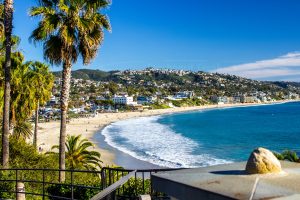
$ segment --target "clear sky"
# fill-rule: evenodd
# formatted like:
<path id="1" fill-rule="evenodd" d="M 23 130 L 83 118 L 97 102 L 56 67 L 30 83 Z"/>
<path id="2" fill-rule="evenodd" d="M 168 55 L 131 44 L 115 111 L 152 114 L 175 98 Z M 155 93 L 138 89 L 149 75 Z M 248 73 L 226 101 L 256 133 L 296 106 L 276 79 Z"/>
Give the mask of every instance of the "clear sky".
<path id="1" fill-rule="evenodd" d="M 187 69 L 231 73 L 256 79 L 271 80 L 300 80 L 300 44 L 300 0 L 294 0 L 113 0 L 111 7 L 104 11 L 109 17 L 112 25 L 112 33 L 105 32 L 105 40 L 96 59 L 89 66 L 83 66 L 81 62 L 74 64 L 74 69 L 84 68 L 105 70 L 126 69 L 140 69 L 150 66 L 158 68 Z M 31 6 L 36 5 L 37 0 L 15 0 L 14 32 L 22 38 L 20 47 L 28 60 L 43 60 L 41 44 L 36 47 L 28 42 L 28 38 L 31 32 L 36 26 L 38 19 L 28 17 L 28 11 Z M 53 67 L 53 70 L 60 70 L 60 67 Z"/>

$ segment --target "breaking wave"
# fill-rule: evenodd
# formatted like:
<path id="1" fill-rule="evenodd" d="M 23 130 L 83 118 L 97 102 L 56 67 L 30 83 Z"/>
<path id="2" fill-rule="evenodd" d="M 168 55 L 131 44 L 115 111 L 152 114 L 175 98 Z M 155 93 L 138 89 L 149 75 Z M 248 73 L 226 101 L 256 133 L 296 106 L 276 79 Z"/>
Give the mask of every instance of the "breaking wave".
<path id="1" fill-rule="evenodd" d="M 104 128 L 101 133 L 105 136 L 105 141 L 111 146 L 138 159 L 152 163 L 163 167 L 176 168 L 184 167 L 182 168 L 198 167 L 229 163 L 230 161 L 217 158 L 208 154 L 202 154 L 200 155 L 193 152 L 202 145 L 189 138 L 183 136 L 179 133 L 174 132 L 171 127 L 158 122 L 161 116 L 153 116 L 151 117 L 143 117 L 130 119 L 113 123 Z"/>

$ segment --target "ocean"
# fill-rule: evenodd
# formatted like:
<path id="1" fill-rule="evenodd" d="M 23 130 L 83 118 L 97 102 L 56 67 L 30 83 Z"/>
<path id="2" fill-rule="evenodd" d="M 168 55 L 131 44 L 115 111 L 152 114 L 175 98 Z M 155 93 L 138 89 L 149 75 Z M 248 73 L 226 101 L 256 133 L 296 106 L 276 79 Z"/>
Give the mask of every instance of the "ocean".
<path id="1" fill-rule="evenodd" d="M 252 150 L 258 147 L 264 147 L 279 152 L 288 149 L 300 152 L 300 102 L 251 106 L 243 107 L 220 108 L 189 112 L 157 116 L 135 118 L 116 122 L 104 128 L 101 133 L 109 145 L 135 158 L 163 167 L 179 168 L 180 167 L 198 167 L 214 165 L 247 160 Z"/>

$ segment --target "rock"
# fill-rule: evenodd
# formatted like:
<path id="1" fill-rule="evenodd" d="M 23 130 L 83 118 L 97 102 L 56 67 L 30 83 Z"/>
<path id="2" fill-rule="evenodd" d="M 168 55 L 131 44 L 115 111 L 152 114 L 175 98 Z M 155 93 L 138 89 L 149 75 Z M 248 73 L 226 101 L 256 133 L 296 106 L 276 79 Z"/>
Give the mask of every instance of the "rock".
<path id="1" fill-rule="evenodd" d="M 281 165 L 278 159 L 276 158 L 272 152 L 264 148 L 257 148 L 251 153 L 246 166 L 246 172 L 250 174 L 260 174 L 273 173 L 277 173 L 281 172 Z"/>

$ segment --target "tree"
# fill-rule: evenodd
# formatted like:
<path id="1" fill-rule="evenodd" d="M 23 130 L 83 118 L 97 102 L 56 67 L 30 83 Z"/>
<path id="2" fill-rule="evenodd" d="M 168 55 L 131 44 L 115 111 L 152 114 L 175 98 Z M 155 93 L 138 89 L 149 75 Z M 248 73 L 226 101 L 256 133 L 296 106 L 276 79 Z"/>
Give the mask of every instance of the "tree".
<path id="1" fill-rule="evenodd" d="M 19 52 L 15 52 L 11 54 L 11 88 L 10 95 L 11 99 L 10 104 L 10 128 L 13 135 L 17 138 L 29 138 L 31 135 L 31 125 L 27 122 L 28 116 L 31 116 L 34 103 L 32 96 L 32 92 L 36 90 L 36 88 L 30 85 L 31 81 L 28 76 L 29 69 L 27 65 L 24 65 L 24 56 Z M 4 61 L 0 59 L 1 66 L 3 66 Z M 3 79 L 3 74 L 0 74 L 0 78 Z M 2 89 L 4 84 L 1 84 Z M 2 96 L 0 94 L 1 98 L 2 100 Z"/>
<path id="2" fill-rule="evenodd" d="M 45 64 L 37 61 L 35 62 L 27 62 L 26 64 L 29 68 L 29 73 L 28 78 L 30 81 L 31 88 L 33 88 L 33 97 L 35 101 L 34 105 L 35 109 L 35 124 L 33 140 L 33 144 L 36 148 L 37 146 L 38 125 L 39 113 L 39 106 L 44 104 L 48 101 L 51 96 L 51 92 L 53 85 L 54 81 L 54 77 L 52 73 L 49 71 L 49 67 Z"/>
<path id="3" fill-rule="evenodd" d="M 2 164 L 3 168 L 8 168 L 9 166 L 9 130 L 10 124 L 9 120 L 10 118 L 9 114 L 10 110 L 10 94 L 11 64 L 11 60 L 12 32 L 13 4 L 13 0 L 5 0 L 4 5 L 4 21 L 5 43 L 5 58 L 4 69 L 5 73 L 4 94 L 3 118 L 2 123 Z"/>
<path id="4" fill-rule="evenodd" d="M 11 56 L 11 90 L 10 94 L 11 98 L 10 105 L 10 124 L 12 132 L 17 122 L 28 120 L 28 116 L 31 116 L 34 104 L 33 99 L 33 91 L 37 88 L 32 88 L 30 84 L 30 80 L 28 78 L 28 66 L 24 65 L 24 56 L 19 52 L 14 52 Z"/>
<path id="5" fill-rule="evenodd" d="M 111 82 L 111 80 L 108 84 L 107 86 L 106 84 L 106 86 L 110 92 L 111 93 L 114 95 L 118 92 L 119 87 L 115 82 Z"/>
<path id="6" fill-rule="evenodd" d="M 101 156 L 99 152 L 87 150 L 95 145 L 93 145 L 93 144 L 86 139 L 81 139 L 81 135 L 76 136 L 72 136 L 68 135 L 67 140 L 65 144 L 67 149 L 66 155 L 66 159 L 67 163 L 72 170 L 85 168 L 89 170 L 96 170 L 100 168 L 101 167 L 100 162 L 101 164 L 100 156 Z M 52 150 L 56 149 L 60 149 L 58 145 L 52 146 Z M 56 152 L 48 152 L 52 154 Z"/>
<path id="7" fill-rule="evenodd" d="M 16 123 L 14 128 L 13 131 L 13 137 L 15 137 L 17 139 L 26 139 L 30 138 L 30 137 L 32 134 L 32 125 L 28 122 L 22 121 L 20 121 Z"/>
<path id="8" fill-rule="evenodd" d="M 96 93 L 96 86 L 93 84 L 91 84 L 89 88 L 89 92 L 92 93 Z"/>
<path id="9" fill-rule="evenodd" d="M 32 135 L 31 128 L 32 128 L 30 123 L 26 122 L 29 116 L 31 116 L 33 110 L 36 106 L 36 101 L 37 95 L 38 93 L 43 104 L 47 100 L 45 96 L 50 96 L 51 90 L 53 83 L 53 76 L 48 70 L 47 66 L 41 64 L 40 66 L 34 62 L 28 62 L 24 64 L 24 56 L 19 52 L 13 52 L 11 55 L 11 90 L 10 94 L 11 98 L 10 105 L 10 128 L 13 135 L 17 138 L 28 138 Z M 0 63 L 3 67 L 4 60 L 0 58 Z M 38 71 L 35 67 L 41 68 L 44 69 L 44 74 L 41 69 Z M 4 79 L 3 78 L 3 74 L 0 73 L 0 80 Z M 1 88 L 3 92 L 3 84 L 0 84 Z M 1 100 L 4 94 L 0 94 Z"/>
<path id="10" fill-rule="evenodd" d="M 100 10 L 108 6 L 109 4 L 108 0 L 92 0 L 88 1 L 84 0 L 40 0 L 40 6 L 31 8 L 30 15 L 42 17 L 37 27 L 31 35 L 31 39 L 36 42 L 43 42 L 44 58 L 52 64 L 63 65 L 61 93 L 61 121 L 59 145 L 59 169 L 64 170 L 65 168 L 65 150 L 66 124 L 70 86 L 72 64 L 77 62 L 78 58 L 81 57 L 84 64 L 88 64 L 96 56 L 99 46 L 102 42 L 104 37 L 103 29 L 111 30 L 109 21 L 107 17 L 99 12 Z M 65 172 L 60 170 L 59 179 L 62 183 L 65 179 Z"/>

